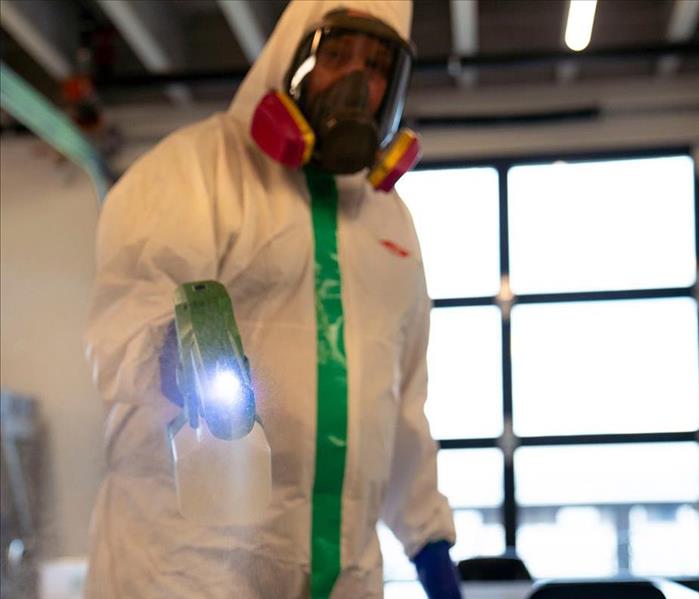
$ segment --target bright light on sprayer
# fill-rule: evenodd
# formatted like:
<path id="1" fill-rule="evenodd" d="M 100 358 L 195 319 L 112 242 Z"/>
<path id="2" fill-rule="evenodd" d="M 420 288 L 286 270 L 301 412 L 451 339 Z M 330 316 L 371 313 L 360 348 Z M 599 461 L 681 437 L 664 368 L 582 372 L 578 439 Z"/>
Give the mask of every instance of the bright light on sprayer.
<path id="1" fill-rule="evenodd" d="M 242 386 L 240 380 L 234 373 L 229 370 L 221 370 L 216 373 L 211 385 L 210 394 L 210 398 L 219 405 L 234 405 L 241 401 L 242 397 Z"/>
<path id="2" fill-rule="evenodd" d="M 565 43 L 571 50 L 580 51 L 586 48 L 590 42 L 596 9 L 597 4 L 597 0 L 570 0 L 565 36 Z"/>

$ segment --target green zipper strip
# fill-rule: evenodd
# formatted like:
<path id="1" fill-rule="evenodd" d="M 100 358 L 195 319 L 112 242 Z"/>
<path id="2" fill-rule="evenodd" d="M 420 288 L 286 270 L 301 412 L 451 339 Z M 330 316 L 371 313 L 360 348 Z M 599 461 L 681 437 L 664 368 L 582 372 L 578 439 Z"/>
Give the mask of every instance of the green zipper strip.
<path id="1" fill-rule="evenodd" d="M 86 170 L 91 177 L 101 199 L 103 199 L 112 183 L 111 176 L 99 152 L 83 135 L 80 131 L 58 108 L 54 106 L 3 62 L 0 62 L 0 105 L 10 114 L 59 152 L 76 164 Z"/>
<path id="2" fill-rule="evenodd" d="M 311 197 L 312 215 L 315 246 L 315 292 L 317 331 L 317 421 L 315 475 L 313 491 L 311 545 L 311 594 L 313 599 L 327 599 L 340 572 L 341 561 L 342 494 L 345 469 L 347 438 L 347 376 L 344 337 L 344 319 L 341 292 L 341 279 L 336 236 L 337 222 L 338 192 L 332 175 L 307 166 L 305 173 Z"/>

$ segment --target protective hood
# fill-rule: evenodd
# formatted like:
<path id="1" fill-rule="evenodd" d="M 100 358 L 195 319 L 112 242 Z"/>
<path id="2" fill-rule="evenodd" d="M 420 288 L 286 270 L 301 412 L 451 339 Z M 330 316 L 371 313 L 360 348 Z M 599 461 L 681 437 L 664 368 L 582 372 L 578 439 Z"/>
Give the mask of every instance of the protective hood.
<path id="1" fill-rule="evenodd" d="M 242 124 L 245 131 L 249 131 L 253 113 L 262 96 L 270 90 L 283 88 L 285 76 L 296 50 L 304 36 L 314 28 L 328 12 L 340 8 L 355 9 L 380 19 L 397 31 L 405 40 L 409 41 L 412 18 L 412 2 L 405 0 L 373 0 L 369 2 L 365 0 L 292 0 L 285 10 L 260 55 L 250 69 L 240 86 L 229 108 L 229 115 Z"/>

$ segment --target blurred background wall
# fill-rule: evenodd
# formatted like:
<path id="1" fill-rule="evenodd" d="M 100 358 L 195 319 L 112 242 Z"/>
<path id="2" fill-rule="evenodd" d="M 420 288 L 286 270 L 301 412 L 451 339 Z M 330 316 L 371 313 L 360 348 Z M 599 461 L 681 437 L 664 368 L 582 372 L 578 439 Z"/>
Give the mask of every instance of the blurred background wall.
<path id="1" fill-rule="evenodd" d="M 94 234 L 98 208 L 92 183 L 84 172 L 68 163 L 56 166 L 57 156 L 42 143 L 32 137 L 10 140 L 3 139 L 0 154 L 1 241 L 0 328 L 2 332 L 0 351 L 0 386 L 38 399 L 47 436 L 41 450 L 48 479 L 42 499 L 44 514 L 40 524 L 46 556 L 85 554 L 89 516 L 102 468 L 102 407 L 91 382 L 89 370 L 83 358 L 82 337 L 94 271 Z"/>

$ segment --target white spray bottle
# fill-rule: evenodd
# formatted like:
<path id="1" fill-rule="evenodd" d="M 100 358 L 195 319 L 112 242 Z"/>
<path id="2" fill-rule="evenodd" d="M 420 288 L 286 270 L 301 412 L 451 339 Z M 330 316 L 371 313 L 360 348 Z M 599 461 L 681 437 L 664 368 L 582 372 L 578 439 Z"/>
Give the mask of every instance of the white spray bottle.
<path id="1" fill-rule="evenodd" d="M 248 366 L 229 296 L 223 286 L 215 280 L 182 284 L 175 294 L 175 322 L 178 340 L 179 360 L 176 383 L 185 399 L 183 412 L 168 425 L 180 512 L 186 518 L 201 524 L 216 526 L 254 524 L 263 518 L 271 497 L 271 452 L 262 424 L 256 413 L 255 397 Z"/>

